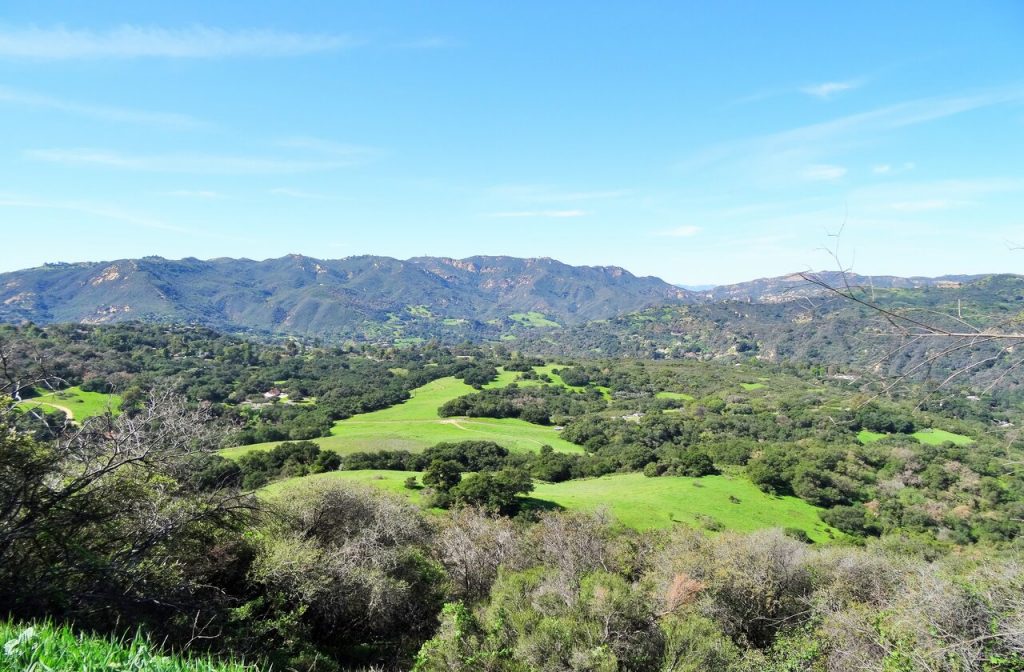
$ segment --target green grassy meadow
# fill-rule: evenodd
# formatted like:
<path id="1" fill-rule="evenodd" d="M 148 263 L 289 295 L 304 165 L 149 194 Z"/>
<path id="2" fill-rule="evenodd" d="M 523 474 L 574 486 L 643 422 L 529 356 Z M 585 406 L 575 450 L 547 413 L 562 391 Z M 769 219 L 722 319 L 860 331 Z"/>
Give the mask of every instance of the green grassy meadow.
<path id="1" fill-rule="evenodd" d="M 775 527 L 788 527 L 804 530 L 813 541 L 822 542 L 844 536 L 823 522 L 818 515 L 819 509 L 795 497 L 779 497 L 765 494 L 745 478 L 720 475 L 697 478 L 677 477 L 649 478 L 637 472 L 555 483 L 537 482 L 529 500 L 538 508 L 561 508 L 580 511 L 594 511 L 604 508 L 623 524 L 637 530 L 661 529 L 679 525 L 701 528 L 708 519 L 716 520 L 724 529 L 747 531 Z M 419 472 L 372 470 L 332 472 L 284 480 L 265 486 L 259 493 L 268 498 L 282 495 L 295 485 L 323 480 L 337 480 L 367 484 L 405 497 L 417 504 L 422 504 L 420 491 L 404 488 L 404 482 L 409 476 L 421 477 Z"/>
<path id="2" fill-rule="evenodd" d="M 685 393 L 673 392 L 658 392 L 655 396 L 656 398 L 669 399 L 681 400 L 690 401 L 695 400 L 693 396 Z"/>
<path id="3" fill-rule="evenodd" d="M 20 403 L 27 408 L 36 407 L 44 411 L 57 410 L 64 410 L 70 414 L 72 420 L 81 421 L 91 417 L 102 415 L 109 410 L 115 414 L 119 413 L 122 400 L 119 395 L 83 391 L 78 386 L 41 395 Z"/>
<path id="4" fill-rule="evenodd" d="M 700 528 L 702 521 L 697 517 L 708 516 L 730 530 L 747 531 L 771 527 L 790 527 L 804 530 L 812 540 L 819 542 L 830 539 L 828 532 L 842 536 L 819 519 L 817 508 L 795 497 L 781 497 L 766 495 L 746 478 L 721 475 L 696 478 L 680 477 L 647 477 L 639 473 L 628 473 L 557 483 L 538 483 L 531 497 L 550 502 L 570 510 L 593 511 L 603 507 L 624 524 L 638 530 L 666 528 L 678 523 Z M 738 502 L 730 501 L 729 496 L 736 498 Z"/>
<path id="5" fill-rule="evenodd" d="M 539 328 L 557 328 L 562 325 L 549 319 L 544 314 L 534 311 L 523 313 L 514 313 L 508 316 L 510 319 L 524 326 Z"/>
<path id="6" fill-rule="evenodd" d="M 971 437 L 939 429 L 924 429 L 910 434 L 921 443 L 929 445 L 938 445 L 948 441 L 960 446 L 968 445 L 975 442 Z M 884 438 L 890 434 L 876 432 L 868 430 L 861 430 L 858 434 L 858 440 L 862 443 L 867 444 Z"/>
<path id="7" fill-rule="evenodd" d="M 750 391 L 761 389 L 766 387 L 765 383 L 757 382 L 751 383 L 741 383 L 741 385 L 745 390 Z"/>
<path id="8" fill-rule="evenodd" d="M 413 391 L 413 397 L 398 405 L 335 422 L 331 436 L 313 440 L 322 447 L 343 454 L 362 451 L 389 450 L 405 450 L 417 452 L 441 442 L 456 442 L 470 440 L 491 440 L 512 451 L 537 451 L 545 444 L 564 452 L 582 452 L 581 447 L 561 439 L 554 428 L 533 424 L 517 419 L 463 418 L 440 418 L 436 410 L 447 401 L 474 392 L 472 387 L 455 378 L 445 377 L 431 382 Z M 273 449 L 280 441 L 225 449 L 220 453 L 229 458 L 235 458 L 252 450 Z M 491 385 L 500 385 L 500 378 Z"/>
<path id="9" fill-rule="evenodd" d="M 337 471 L 287 479 L 271 483 L 258 490 L 259 495 L 268 499 L 272 499 L 286 493 L 292 488 L 305 483 L 314 483 L 318 481 L 342 481 L 366 484 L 396 494 L 400 494 L 417 504 L 422 504 L 421 491 L 405 488 L 404 483 L 408 477 L 415 477 L 419 480 L 422 476 L 421 472 L 403 471 L 373 470 L 356 470 L 352 471 Z"/>

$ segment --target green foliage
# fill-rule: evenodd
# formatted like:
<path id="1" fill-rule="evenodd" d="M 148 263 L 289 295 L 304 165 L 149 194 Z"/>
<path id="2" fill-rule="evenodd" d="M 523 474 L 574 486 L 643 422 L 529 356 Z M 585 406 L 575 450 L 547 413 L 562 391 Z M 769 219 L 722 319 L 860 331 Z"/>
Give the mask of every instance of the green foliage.
<path id="1" fill-rule="evenodd" d="M 237 461 L 240 483 L 231 483 L 248 490 L 256 489 L 277 478 L 286 478 L 337 470 L 341 465 L 341 458 L 333 451 L 323 450 L 315 443 L 308 441 L 282 443 L 269 451 L 255 451 L 241 456 Z M 223 487 L 218 481 L 217 486 Z"/>
<path id="2" fill-rule="evenodd" d="M 529 473 L 522 469 L 506 468 L 501 470 L 492 472 L 486 471 L 470 475 L 447 491 L 454 503 L 466 506 L 476 506 L 488 511 L 504 515 L 512 515 L 520 509 L 521 501 L 518 496 L 530 493 L 534 487 Z"/>
<path id="3" fill-rule="evenodd" d="M 253 665 L 220 661 L 210 658 L 196 658 L 163 653 L 142 633 L 126 639 L 112 639 L 80 634 L 65 626 L 58 627 L 48 622 L 29 625 L 4 621 L 0 626 L 0 670 L 75 670 L 83 672 L 97 672 L 120 669 L 125 672 L 256 672 L 259 668 Z"/>
<path id="4" fill-rule="evenodd" d="M 431 462 L 425 471 L 422 479 L 424 484 L 444 494 L 448 493 L 457 485 L 462 481 L 462 466 L 457 462 L 453 460 L 438 459 Z"/>
<path id="5" fill-rule="evenodd" d="M 264 648 L 273 647 L 288 657 L 307 655 L 307 649 L 337 660 L 372 662 L 383 660 L 408 659 L 433 630 L 434 617 L 441 608 L 446 580 L 443 568 L 429 558 L 430 531 L 420 512 L 399 500 L 352 483 L 310 479 L 269 503 L 277 523 L 263 530 L 252 576 L 265 598 L 246 615 L 269 626 L 262 635 Z"/>
<path id="6" fill-rule="evenodd" d="M 607 406 L 600 392 L 594 389 L 578 392 L 559 386 L 520 386 L 513 383 L 500 388 L 484 390 L 478 393 L 454 399 L 440 406 L 438 413 L 441 417 L 464 416 L 471 417 L 516 418 L 535 424 L 549 425 L 554 416 L 570 417 L 601 410 Z"/>
<path id="7" fill-rule="evenodd" d="M 658 670 L 663 642 L 650 604 L 644 597 L 644 593 L 615 574 L 596 572 L 584 576 L 572 600 L 565 602 L 546 592 L 547 583 L 556 579 L 556 572 L 532 570 L 502 576 L 492 591 L 491 604 L 482 623 L 460 609 L 451 609 L 447 615 L 449 624 L 443 625 L 438 635 L 421 649 L 417 670 L 462 669 L 484 669 L 506 671 L 541 669 L 581 669 L 612 672 L 619 669 L 638 670 Z"/>

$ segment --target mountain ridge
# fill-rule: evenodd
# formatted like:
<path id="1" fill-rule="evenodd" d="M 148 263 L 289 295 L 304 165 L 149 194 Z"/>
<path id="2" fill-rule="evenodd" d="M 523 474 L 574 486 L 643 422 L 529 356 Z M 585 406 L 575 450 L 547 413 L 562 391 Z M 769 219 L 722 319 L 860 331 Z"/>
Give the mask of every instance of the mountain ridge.
<path id="1" fill-rule="evenodd" d="M 0 320 L 8 322 L 30 321 L 102 323 L 130 319 L 195 322 L 217 327 L 242 328 L 268 332 L 330 335 L 358 333 L 364 326 L 404 320 L 408 315 L 480 323 L 533 312 L 560 324 L 574 324 L 658 305 L 687 302 L 691 294 L 654 277 L 639 277 L 616 266 L 571 266 L 550 258 L 521 258 L 481 255 L 459 259 L 444 257 L 417 257 L 405 260 L 367 254 L 330 261 L 296 254 L 261 261 L 231 258 L 170 260 L 154 256 L 98 262 L 59 263 L 0 274 Z"/>
<path id="2" fill-rule="evenodd" d="M 228 331 L 385 341 L 441 337 L 447 339 L 494 339 L 524 330 L 572 327 L 665 306 L 692 306 L 734 303 L 780 304 L 821 294 L 823 290 L 794 273 L 691 292 L 653 276 L 637 276 L 620 266 L 573 266 L 549 257 L 523 258 L 498 255 L 477 255 L 464 258 L 420 256 L 404 260 L 379 255 L 356 255 L 334 260 L 297 254 L 262 260 L 225 257 L 203 260 L 191 257 L 174 260 L 153 256 L 109 261 L 56 263 L 0 274 L 0 322 L 68 322 L 101 323 L 131 320 L 193 323 Z M 866 276 L 823 271 L 814 275 L 828 283 L 882 289 L 956 289 L 985 275 L 947 275 L 935 277 Z"/>

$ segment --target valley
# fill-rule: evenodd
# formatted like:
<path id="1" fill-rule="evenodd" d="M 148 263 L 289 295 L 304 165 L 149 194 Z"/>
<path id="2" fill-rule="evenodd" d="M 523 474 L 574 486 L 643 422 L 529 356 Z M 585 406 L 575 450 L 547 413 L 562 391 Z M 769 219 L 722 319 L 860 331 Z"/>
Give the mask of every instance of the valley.
<path id="1" fill-rule="evenodd" d="M 296 665 L 305 646 L 336 659 L 420 656 L 446 643 L 447 614 L 472 604 L 476 620 L 507 598 L 506 582 L 542 581 L 525 593 L 539 600 L 549 582 L 582 581 L 572 594 L 583 600 L 586 581 L 606 581 L 653 606 L 649 585 L 699 585 L 693 607 L 729 613 L 732 590 L 748 596 L 745 573 L 806 572 L 805 598 L 831 604 L 833 585 L 854 591 L 848 571 L 870 573 L 907 564 L 947 586 L 982 582 L 959 558 L 1001 565 L 1019 542 L 1024 483 L 1013 465 L 1024 453 L 1014 428 L 1024 425 L 1024 394 L 1015 373 L 973 364 L 991 355 L 984 345 L 951 361 L 937 359 L 934 351 L 912 343 L 891 368 L 866 367 L 856 349 L 837 355 L 879 328 L 856 309 L 828 302 L 808 316 L 805 301 L 693 303 L 673 295 L 669 304 L 577 323 L 551 310 L 523 310 L 477 323 L 446 315 L 436 304 L 416 303 L 398 320 L 389 312 L 372 336 L 219 331 L 207 325 L 162 322 L 156 315 L 125 322 L 0 325 L 0 352 L 19 402 L 6 405 L 7 449 L 48 515 L 35 523 L 48 553 L 73 553 L 75 562 L 36 563 L 37 546 L 20 546 L 19 582 L 51 604 L 69 597 L 91 603 L 75 582 L 96 579 L 90 557 L 118 563 L 125 542 L 146 558 L 156 537 L 163 557 L 178 558 L 180 577 L 165 585 L 166 563 L 130 565 L 139 595 L 174 595 L 185 580 L 191 608 L 223 623 L 222 647 L 256 646 L 263 660 Z M 978 300 L 968 310 L 1012 310 L 1018 278 L 965 279 L 961 288 L 891 281 L 893 295 L 877 290 L 885 304 L 939 312 L 966 295 Z M 308 629 L 294 643 L 282 637 L 281 619 L 306 619 L 307 611 L 355 625 L 368 612 L 383 619 L 340 641 Z M 842 614 L 916 608 L 901 574 L 879 603 L 841 597 Z M 305 583 L 330 571 L 345 576 L 351 609 L 338 616 Z M 78 649 L 54 643 L 53 656 L 123 655 L 115 645 L 96 639 Z M 388 614 L 369 605 L 381 589 L 410 608 Z M 727 638 L 739 660 L 763 655 L 758 647 Z M 191 626 L 183 621 L 146 626 L 182 638 Z M 258 645 L 248 644 L 253 620 L 274 636 Z M 968 373 L 937 389 L 935 379 L 961 368 Z M 128 531 L 128 540 L 88 522 L 93 519 Z M 707 638 L 723 637 L 722 621 L 710 619 Z M 39 625 L 47 646 L 66 635 Z M 394 632 L 412 633 L 408 648 L 395 647 Z M 773 632 L 775 646 L 793 633 L 785 624 Z M 124 611 L 135 622 L 146 621 L 145 608 Z M 236 608 L 250 615 L 244 626 L 233 620 Z M 410 320 L 431 328 L 409 336 Z M 141 652 L 152 646 L 142 638 L 131 645 Z M 50 565 L 67 577 L 54 584 Z M 65 537 L 90 555 L 63 546 Z M 17 380 L 47 381 L 18 388 Z M 1014 590 L 999 578 L 997 591 Z"/>

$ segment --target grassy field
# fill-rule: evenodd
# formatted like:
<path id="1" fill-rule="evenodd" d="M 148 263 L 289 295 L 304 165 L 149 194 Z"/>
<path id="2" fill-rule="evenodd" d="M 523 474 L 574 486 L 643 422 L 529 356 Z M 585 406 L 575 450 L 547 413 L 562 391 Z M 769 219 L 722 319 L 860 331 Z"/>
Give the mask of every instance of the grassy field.
<path id="1" fill-rule="evenodd" d="M 539 328 L 557 328 L 562 325 L 549 319 L 543 314 L 535 311 L 531 311 L 526 313 L 516 313 L 509 315 L 509 319 L 525 326 Z"/>
<path id="2" fill-rule="evenodd" d="M 921 443 L 932 445 L 937 445 L 948 441 L 960 446 L 968 445 L 974 442 L 971 437 L 946 431 L 939 429 L 926 429 L 914 433 L 913 436 L 918 439 Z"/>
<path id="3" fill-rule="evenodd" d="M 400 450 L 419 451 L 441 442 L 454 442 L 470 440 L 491 440 L 511 450 L 536 451 L 546 444 L 557 450 L 569 452 L 582 452 L 581 447 L 561 439 L 554 428 L 531 424 L 517 419 L 459 418 L 442 418 L 437 415 L 437 408 L 447 401 L 474 392 L 472 387 L 455 378 L 447 377 L 434 381 L 414 390 L 412 398 L 401 404 L 385 409 L 352 417 L 335 423 L 331 436 L 314 440 L 321 446 L 343 454 L 360 451 L 387 450 Z M 226 449 L 222 453 L 225 457 L 234 458 L 253 450 L 274 448 L 280 441 Z"/>
<path id="4" fill-rule="evenodd" d="M 519 380 L 521 373 L 517 371 L 507 371 L 502 367 L 498 367 L 498 377 L 493 381 L 483 386 L 487 389 L 497 389 L 506 387 L 514 382 L 521 387 L 544 386 L 548 383 L 538 380 Z"/>
<path id="5" fill-rule="evenodd" d="M 789 527 L 804 530 L 813 541 L 820 542 L 843 536 L 820 520 L 817 508 L 795 497 L 776 497 L 765 494 L 744 477 L 710 476 L 700 478 L 668 477 L 650 478 L 634 473 L 555 483 L 537 483 L 530 499 L 537 507 L 589 511 L 605 508 L 624 525 L 640 530 L 667 528 L 678 524 L 701 528 L 711 518 L 727 529 L 746 531 L 774 527 Z M 370 470 L 333 472 L 281 481 L 268 485 L 259 492 L 265 497 L 279 496 L 295 485 L 317 479 L 351 481 L 368 484 L 406 497 L 416 503 L 422 503 L 420 491 L 405 489 L 404 482 L 410 476 L 422 476 L 417 472 Z"/>
<path id="6" fill-rule="evenodd" d="M 111 394 L 83 391 L 78 386 L 42 395 L 22 402 L 25 407 L 41 407 L 43 411 L 54 410 L 62 410 L 69 414 L 73 420 L 78 421 L 106 413 L 109 408 L 114 414 L 119 413 L 122 400 L 120 396 Z"/>
<path id="7" fill-rule="evenodd" d="M 772 527 L 789 527 L 803 529 L 813 541 L 828 541 L 830 528 L 818 516 L 819 509 L 795 497 L 776 497 L 765 494 L 745 478 L 720 475 L 697 478 L 675 477 L 650 478 L 637 473 L 569 481 L 557 484 L 539 483 L 532 494 L 535 499 L 551 502 L 567 509 L 592 511 L 605 506 L 624 525 L 640 530 L 670 527 L 678 523 L 694 527 L 702 526 L 701 516 L 705 516 L 715 520 L 728 529 L 743 531 Z"/>
<path id="8" fill-rule="evenodd" d="M 757 382 L 751 383 L 741 383 L 741 385 L 745 390 L 750 391 L 761 389 L 766 387 L 765 383 Z"/>
<path id="9" fill-rule="evenodd" d="M 971 437 L 946 431 L 939 429 L 923 429 L 910 435 L 916 438 L 920 443 L 931 445 L 938 445 L 948 441 L 960 446 L 968 445 L 975 442 Z M 888 434 L 881 433 L 868 430 L 861 430 L 858 434 L 858 440 L 862 443 L 870 443 L 885 438 Z"/>
<path id="10" fill-rule="evenodd" d="M 888 434 L 862 429 L 857 436 L 858 440 L 862 443 L 865 444 L 874 442 L 886 437 Z"/>
<path id="11" fill-rule="evenodd" d="M 500 366 L 498 378 L 483 387 L 487 388 L 503 388 L 514 382 L 521 387 L 538 386 L 550 384 L 560 386 L 570 390 L 583 391 L 587 387 L 573 386 L 566 384 L 559 374 L 553 372 L 560 369 L 564 366 L 556 364 L 532 367 L 537 376 L 546 375 L 551 379 L 551 383 L 533 379 L 519 380 L 520 372 L 512 371 L 506 371 Z M 610 391 L 607 387 L 595 386 L 607 399 L 610 395 Z"/>
<path id="12" fill-rule="evenodd" d="M 121 670 L 127 672 L 257 672 L 258 667 L 241 664 L 219 662 L 202 658 L 186 658 L 162 655 L 146 638 L 138 636 L 130 640 L 117 640 L 77 634 L 68 628 L 45 624 L 32 625 L 0 622 L 0 642 L 4 645 L 0 650 L 0 670 L 76 671 L 97 672 L 104 670 Z"/>
<path id="13" fill-rule="evenodd" d="M 671 399 L 691 401 L 695 399 L 693 396 L 685 393 L 671 392 L 659 392 L 654 396 L 657 398 Z"/>
<path id="14" fill-rule="evenodd" d="M 348 481 L 372 485 L 380 489 L 405 496 L 413 502 L 418 504 L 422 504 L 421 491 L 408 489 L 403 486 L 408 477 L 415 477 L 420 481 L 423 473 L 406 471 L 368 470 L 356 470 L 354 471 L 338 471 L 282 480 L 267 485 L 259 490 L 259 496 L 271 499 L 287 493 L 289 489 L 304 483 L 311 483 L 320 480 L 331 481 L 335 480 Z"/>

